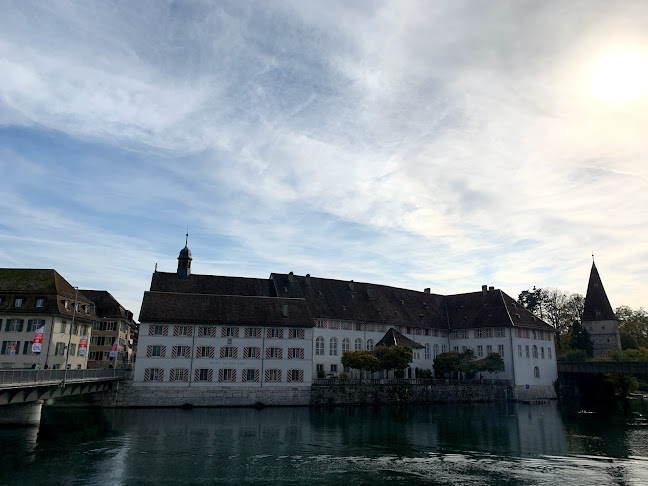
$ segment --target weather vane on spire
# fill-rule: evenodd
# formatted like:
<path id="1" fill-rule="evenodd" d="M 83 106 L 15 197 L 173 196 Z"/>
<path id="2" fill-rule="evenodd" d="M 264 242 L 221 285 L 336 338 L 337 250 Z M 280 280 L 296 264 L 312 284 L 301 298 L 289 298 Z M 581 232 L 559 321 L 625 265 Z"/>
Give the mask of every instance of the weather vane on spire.
<path id="1" fill-rule="evenodd" d="M 186 239 L 185 246 L 189 245 L 188 244 L 188 226 L 187 224 Z"/>

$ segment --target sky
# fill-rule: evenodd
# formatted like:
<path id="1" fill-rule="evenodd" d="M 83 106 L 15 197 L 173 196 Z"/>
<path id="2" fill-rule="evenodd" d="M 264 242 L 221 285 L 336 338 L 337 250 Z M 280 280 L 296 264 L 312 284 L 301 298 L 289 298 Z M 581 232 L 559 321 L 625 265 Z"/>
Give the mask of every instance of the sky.
<path id="1" fill-rule="evenodd" d="M 537 285 L 585 294 L 593 255 L 612 305 L 648 306 L 648 1 L 561 1 L 353 1 L 54 1 L 0 0 L 0 267 L 54 268 L 75 286 L 108 290 L 137 316 L 156 264 L 160 271 L 174 272 L 188 227 L 193 273 L 267 278 L 272 272 L 361 281 L 448 294 L 480 290 L 484 283 L 513 295 Z"/>

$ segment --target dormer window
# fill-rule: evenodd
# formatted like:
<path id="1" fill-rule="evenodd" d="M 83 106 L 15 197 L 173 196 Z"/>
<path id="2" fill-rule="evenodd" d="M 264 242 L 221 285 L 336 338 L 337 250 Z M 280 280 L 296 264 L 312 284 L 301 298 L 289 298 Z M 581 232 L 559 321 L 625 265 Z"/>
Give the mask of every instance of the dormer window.
<path id="1" fill-rule="evenodd" d="M 15 304 L 14 304 L 16 308 L 18 308 L 22 307 L 23 303 L 23 298 L 15 298 Z"/>
<path id="2" fill-rule="evenodd" d="M 44 305 L 45 298 L 37 298 L 36 303 L 36 307 L 42 308 Z"/>
<path id="3" fill-rule="evenodd" d="M 89 306 L 85 305 L 84 308 L 85 314 L 89 314 Z"/>
<path id="4" fill-rule="evenodd" d="M 65 299 L 64 304 L 65 309 L 69 309 L 69 301 L 66 300 Z"/>

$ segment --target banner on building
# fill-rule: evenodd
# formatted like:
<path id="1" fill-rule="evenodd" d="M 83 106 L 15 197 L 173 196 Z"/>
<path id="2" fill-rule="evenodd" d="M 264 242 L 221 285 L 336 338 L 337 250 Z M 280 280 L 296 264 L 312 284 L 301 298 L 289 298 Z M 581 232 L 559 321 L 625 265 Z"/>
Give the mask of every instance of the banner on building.
<path id="1" fill-rule="evenodd" d="M 115 358 L 117 355 L 118 342 L 118 338 L 117 337 L 113 344 L 109 355 L 111 358 Z"/>
<path id="2" fill-rule="evenodd" d="M 35 331 L 35 336 L 33 340 L 32 347 L 32 352 L 35 353 L 40 353 L 42 348 L 42 344 L 44 332 L 44 326 L 42 326 Z"/>
<path id="3" fill-rule="evenodd" d="M 17 344 L 18 343 L 14 342 L 11 349 L 10 354 L 11 355 L 15 355 L 16 353 L 16 348 Z"/>
<path id="4" fill-rule="evenodd" d="M 81 338 L 79 342 L 78 351 L 77 355 L 81 356 L 85 356 L 86 355 L 88 339 L 87 333 L 81 337 Z"/>

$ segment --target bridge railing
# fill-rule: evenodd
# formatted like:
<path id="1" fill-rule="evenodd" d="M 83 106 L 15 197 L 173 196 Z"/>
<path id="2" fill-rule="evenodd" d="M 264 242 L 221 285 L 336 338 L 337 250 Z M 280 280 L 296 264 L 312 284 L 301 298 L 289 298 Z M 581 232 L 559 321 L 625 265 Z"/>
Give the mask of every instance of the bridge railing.
<path id="1" fill-rule="evenodd" d="M 119 379 L 124 378 L 126 370 L 122 369 L 93 369 L 77 370 L 79 369 L 67 370 L 67 376 L 64 369 L 32 370 L 10 370 L 0 370 L 0 386 L 38 384 L 46 384 L 50 383 L 55 384 L 62 382 L 65 376 L 66 382 L 72 382 L 95 381 L 107 379 Z"/>

